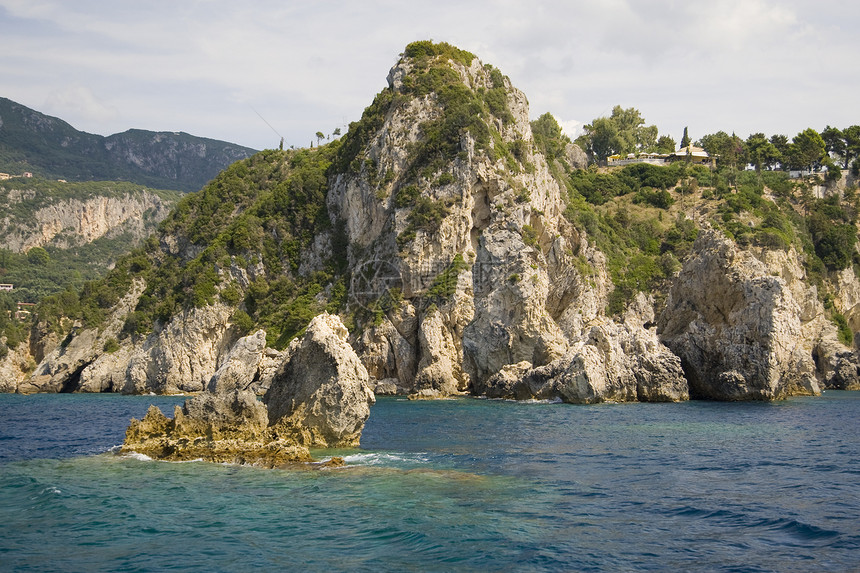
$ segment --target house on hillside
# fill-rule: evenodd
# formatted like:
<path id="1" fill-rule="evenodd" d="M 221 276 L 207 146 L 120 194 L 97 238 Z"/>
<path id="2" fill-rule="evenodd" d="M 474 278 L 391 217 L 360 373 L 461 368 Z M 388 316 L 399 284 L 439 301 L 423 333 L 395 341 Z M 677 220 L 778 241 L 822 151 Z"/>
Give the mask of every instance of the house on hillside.
<path id="1" fill-rule="evenodd" d="M 0 173 L 0 181 L 5 180 L 11 179 L 12 177 L 10 174 L 6 173 Z"/>
<path id="2" fill-rule="evenodd" d="M 15 314 L 16 320 L 21 321 L 27 319 L 36 305 L 35 303 L 17 302 L 17 310 Z"/>
<path id="3" fill-rule="evenodd" d="M 703 148 L 697 147 L 691 145 L 679 149 L 670 155 L 670 161 L 689 160 L 690 163 L 704 165 L 712 167 L 716 167 L 715 163 L 716 157 L 710 156 Z"/>
<path id="4" fill-rule="evenodd" d="M 13 284 L 0 284 L 0 291 L 13 291 Z"/>
<path id="5" fill-rule="evenodd" d="M 651 153 L 647 153 L 620 155 L 613 155 L 606 158 L 607 167 L 619 167 L 639 163 L 646 163 L 654 165 L 663 165 L 677 161 L 687 161 L 693 164 L 697 164 L 709 166 L 714 169 L 716 156 L 711 156 L 702 148 L 690 145 L 686 147 L 681 148 L 670 154 Z"/>

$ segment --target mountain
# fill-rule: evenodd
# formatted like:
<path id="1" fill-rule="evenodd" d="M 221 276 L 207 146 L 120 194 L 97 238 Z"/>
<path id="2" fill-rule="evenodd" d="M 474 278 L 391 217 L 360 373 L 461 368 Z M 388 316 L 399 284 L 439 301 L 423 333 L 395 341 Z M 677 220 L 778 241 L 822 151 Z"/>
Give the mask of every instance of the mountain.
<path id="1" fill-rule="evenodd" d="M 47 179 L 65 179 L 71 181 L 110 180 L 122 180 L 161 189 L 173 189 L 188 192 L 198 190 L 228 165 L 253 154 L 255 150 L 226 142 L 193 136 L 186 133 L 156 132 L 135 129 L 105 137 L 79 131 L 60 119 L 43 114 L 5 98 L 0 98 L 0 172 L 16 175 L 29 172 Z"/>
<path id="2" fill-rule="evenodd" d="M 688 399 L 771 400 L 833 388 L 860 388 L 860 361 L 851 343 L 860 321 L 855 189 L 787 179 L 787 175 L 717 171 L 680 162 L 667 166 L 631 165 L 618 170 L 581 169 L 581 155 L 549 114 L 530 123 L 527 98 L 500 71 L 451 45 L 417 42 L 409 45 L 388 75 L 388 83 L 343 138 L 316 149 L 264 151 L 230 166 L 200 191 L 184 197 L 144 246 L 120 261 L 104 280 L 41 302 L 28 346 L 9 347 L 5 364 L 16 391 L 119 391 L 131 393 L 201 391 L 220 367 L 242 356 L 242 388 L 263 392 L 273 372 L 290 357 L 310 320 L 324 312 L 338 314 L 377 392 L 432 398 L 461 393 L 497 398 L 556 400 L 577 403 L 612 401 L 675 401 Z"/>

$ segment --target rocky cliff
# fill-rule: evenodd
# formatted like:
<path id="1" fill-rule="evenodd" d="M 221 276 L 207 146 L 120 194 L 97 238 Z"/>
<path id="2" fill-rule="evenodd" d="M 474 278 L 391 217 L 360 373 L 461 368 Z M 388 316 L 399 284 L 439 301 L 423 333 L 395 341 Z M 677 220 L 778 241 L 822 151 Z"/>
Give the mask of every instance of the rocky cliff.
<path id="1" fill-rule="evenodd" d="M 129 247 L 139 242 L 154 232 L 158 223 L 166 217 L 178 198 L 170 193 L 153 191 L 121 183 L 88 184 L 95 189 L 82 190 L 82 185 L 58 183 L 47 189 L 45 183 L 32 183 L 28 180 L 19 180 L 17 184 L 6 189 L 0 189 L 0 194 L 5 195 L 5 205 L 0 210 L 0 247 L 16 252 L 25 252 L 34 247 L 50 246 L 65 249 L 82 245 L 103 237 L 115 237 L 125 234 Z"/>
<path id="2" fill-rule="evenodd" d="M 558 134 L 554 155 L 532 129 L 526 97 L 499 71 L 451 45 L 411 43 L 388 75 L 388 85 L 343 139 L 316 150 L 266 151 L 230 168 L 199 193 L 188 197 L 163 223 L 159 234 L 91 293 L 83 293 L 80 305 L 93 311 L 80 316 L 62 344 L 45 348 L 36 371 L 19 385 L 19 391 L 123 391 L 127 392 L 246 391 L 271 393 L 285 355 L 294 355 L 306 325 L 321 312 L 339 313 L 351 329 L 350 343 L 375 390 L 427 398 L 463 393 L 502 398 L 563 400 L 568 402 L 775 399 L 796 394 L 814 394 L 826 387 L 857 387 L 859 361 L 833 317 L 855 317 L 860 285 L 852 269 L 828 271 L 810 264 L 815 255 L 799 237 L 802 206 L 768 197 L 763 189 L 698 190 L 692 176 L 713 182 L 712 173 L 686 172 L 682 181 L 651 183 L 652 172 L 632 171 L 627 180 L 646 181 L 635 195 L 604 197 L 612 176 L 581 171 L 577 151 Z M 602 186 L 579 192 L 575 184 L 589 176 Z M 287 361 L 289 371 L 300 372 L 304 365 Z"/>

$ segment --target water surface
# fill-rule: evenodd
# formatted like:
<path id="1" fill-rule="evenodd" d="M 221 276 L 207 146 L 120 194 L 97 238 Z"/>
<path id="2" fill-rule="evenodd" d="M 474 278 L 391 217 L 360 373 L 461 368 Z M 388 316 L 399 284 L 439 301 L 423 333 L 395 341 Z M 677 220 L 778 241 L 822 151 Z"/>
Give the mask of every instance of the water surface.
<path id="1" fill-rule="evenodd" d="M 201 463 L 168 463 L 115 455 L 110 449 L 121 443 L 129 416 L 142 417 L 151 402 L 168 412 L 183 398 L 100 395 L 0 395 L 0 570 L 31 571 L 129 570 L 233 571 L 238 570 L 381 571 L 852 571 L 860 558 L 860 393 L 828 392 L 824 396 L 768 403 L 605 404 L 601 405 L 529 404 L 469 399 L 421 402 L 382 397 L 374 406 L 358 450 L 315 452 L 320 457 L 345 455 L 348 467 L 313 471 L 286 471 Z"/>

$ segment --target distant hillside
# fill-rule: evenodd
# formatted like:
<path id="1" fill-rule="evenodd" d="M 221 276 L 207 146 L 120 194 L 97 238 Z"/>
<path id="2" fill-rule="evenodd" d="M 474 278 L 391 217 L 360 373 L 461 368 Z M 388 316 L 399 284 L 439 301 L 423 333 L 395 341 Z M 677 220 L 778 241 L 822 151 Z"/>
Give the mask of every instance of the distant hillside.
<path id="1" fill-rule="evenodd" d="M 175 191 L 154 190 L 129 182 L 94 181 L 65 183 L 33 177 L 0 181 L 0 283 L 14 284 L 16 301 L 36 302 L 44 295 L 60 291 L 69 286 L 80 289 L 83 282 L 103 276 L 118 258 L 137 246 L 152 233 L 182 195 Z"/>
<path id="2" fill-rule="evenodd" d="M 0 96 L 0 172 L 18 175 L 26 171 L 47 179 L 64 179 L 72 181 L 103 180 L 122 180 L 161 189 L 173 189 L 189 192 L 198 190 L 231 163 L 250 156 L 255 150 L 226 142 L 193 136 L 182 132 L 154 132 L 135 129 L 106 137 L 82 132 L 60 119 L 43 114 Z"/>

